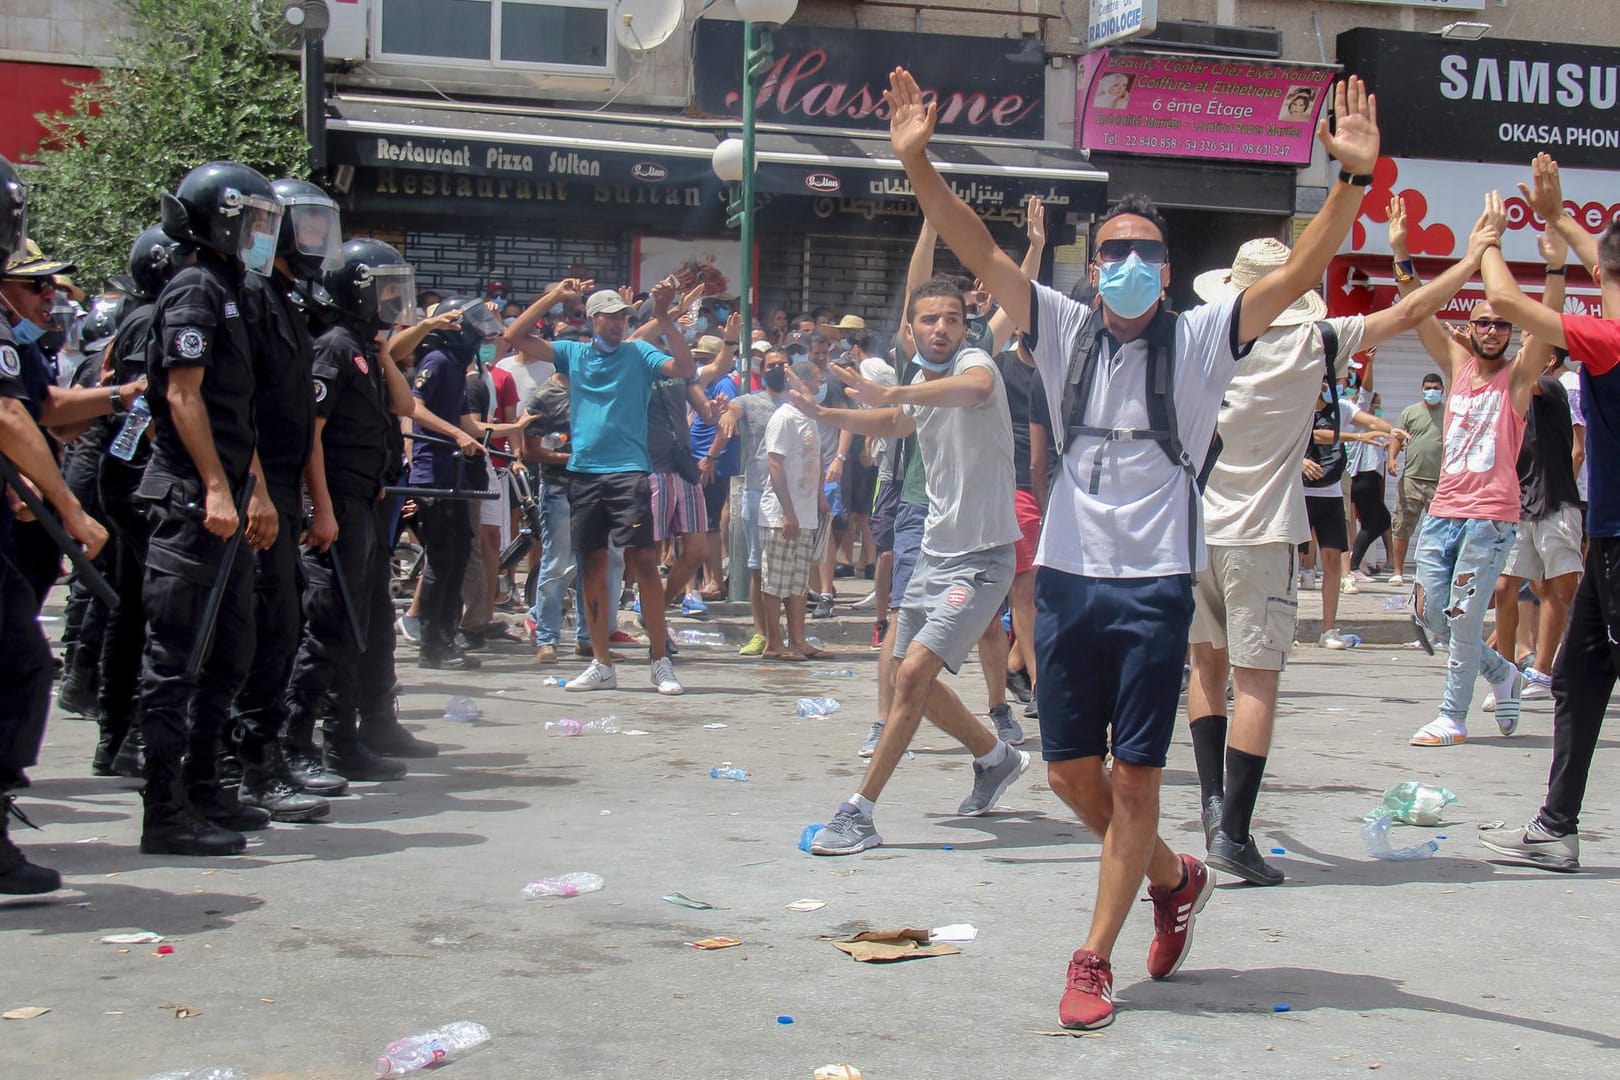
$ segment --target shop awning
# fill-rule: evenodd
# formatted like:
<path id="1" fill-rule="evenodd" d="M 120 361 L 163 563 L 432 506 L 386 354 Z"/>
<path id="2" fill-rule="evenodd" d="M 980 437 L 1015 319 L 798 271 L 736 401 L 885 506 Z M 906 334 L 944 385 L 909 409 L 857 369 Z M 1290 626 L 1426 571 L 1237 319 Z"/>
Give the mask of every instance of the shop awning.
<path id="1" fill-rule="evenodd" d="M 711 168 L 712 151 L 721 139 L 735 132 L 732 124 L 673 118 L 598 118 L 525 109 L 346 95 L 329 99 L 332 161 L 351 165 L 442 171 L 475 176 L 665 186 L 718 185 Z M 1089 213 L 1104 207 L 1107 177 L 1078 152 L 1059 147 L 1011 143 L 963 143 L 941 140 L 932 148 L 939 168 L 964 200 L 982 211 L 1002 206 L 1016 211 L 1030 194 L 1038 194 L 1058 208 Z M 870 199 L 911 198 L 912 192 L 886 138 L 846 136 L 838 132 L 788 132 L 774 129 L 757 134 L 757 177 L 758 190 L 775 194 Z"/>

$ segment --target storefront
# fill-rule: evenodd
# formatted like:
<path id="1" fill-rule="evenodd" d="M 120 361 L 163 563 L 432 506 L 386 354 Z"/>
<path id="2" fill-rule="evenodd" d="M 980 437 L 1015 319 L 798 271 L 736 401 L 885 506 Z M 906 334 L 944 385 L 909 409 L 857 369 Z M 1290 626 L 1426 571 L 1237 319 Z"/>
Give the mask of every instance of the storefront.
<path id="1" fill-rule="evenodd" d="M 1178 308 L 1197 303 L 1190 286 L 1197 272 L 1228 264 L 1239 245 L 1258 236 L 1286 237 L 1289 217 L 1294 213 L 1297 169 L 1311 162 L 1313 132 L 1336 67 L 1113 48 L 1094 51 L 1085 55 L 1077 80 L 1075 143 L 1109 174 L 1111 197 L 1138 191 L 1150 197 L 1166 216 L 1173 269 L 1172 301 Z"/>
<path id="2" fill-rule="evenodd" d="M 1595 236 L 1604 232 L 1620 210 L 1620 193 L 1613 170 L 1620 166 L 1620 49 L 1531 41 L 1497 40 L 1457 41 L 1426 34 L 1359 29 L 1339 36 L 1338 53 L 1346 71 L 1361 75 L 1386 106 L 1379 111 L 1383 153 L 1358 221 L 1329 271 L 1327 294 L 1330 314 L 1370 313 L 1390 306 L 1396 294 L 1388 240 L 1387 206 L 1392 195 L 1401 194 L 1406 204 L 1410 249 L 1420 277 L 1431 278 L 1462 253 L 1488 190 L 1504 195 L 1509 220 L 1502 251 L 1528 294 L 1539 297 L 1545 280 L 1536 240 L 1544 226 L 1517 192 L 1516 184 L 1530 182 L 1528 162 L 1541 149 L 1559 160 L 1566 208 Z M 1418 399 L 1422 375 L 1436 369 L 1414 334 L 1404 334 L 1379 349 L 1375 384 L 1391 414 Z M 1574 260 L 1567 273 L 1566 311 L 1597 311 L 1599 292 Z M 1439 313 L 1442 319 L 1463 323 L 1484 292 L 1476 279 Z"/>
<path id="3" fill-rule="evenodd" d="M 583 112 L 346 93 L 329 100 L 329 142 L 334 181 L 350 226 L 401 243 L 423 284 L 460 292 L 500 278 L 522 297 L 571 272 L 643 288 L 672 269 L 716 283 L 712 292 L 736 292 L 740 251 L 727 224 L 726 192 L 711 170 L 712 152 L 721 139 L 738 134 L 738 76 L 721 62 L 699 64 L 689 115 Z M 777 32 L 777 66 L 763 81 L 757 129 L 756 293 L 761 310 L 827 305 L 890 326 L 921 218 L 876 106 L 882 95 L 863 81 L 887 66 L 862 65 L 863 49 L 943 59 L 934 87 L 949 108 L 933 153 L 941 171 L 1010 251 L 1023 251 L 1025 199 L 1039 193 L 1051 206 L 1053 243 L 1073 238 L 1075 224 L 1103 207 L 1106 177 L 1075 151 L 1043 143 L 1045 54 L 1032 58 L 1017 43 L 977 39 L 792 27 Z M 741 57 L 734 23 L 703 20 L 697 26 L 698 55 Z M 970 55 L 979 60 L 975 70 L 951 62 Z"/>

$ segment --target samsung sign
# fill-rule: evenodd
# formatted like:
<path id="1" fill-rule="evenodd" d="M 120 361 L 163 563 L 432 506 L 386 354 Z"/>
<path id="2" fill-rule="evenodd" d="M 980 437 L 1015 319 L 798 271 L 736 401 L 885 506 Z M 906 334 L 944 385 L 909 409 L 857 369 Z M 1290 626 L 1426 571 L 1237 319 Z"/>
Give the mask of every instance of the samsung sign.
<path id="1" fill-rule="evenodd" d="M 1546 150 L 1566 166 L 1620 169 L 1620 49 L 1568 43 L 1484 39 L 1476 42 L 1450 41 L 1427 34 L 1359 29 L 1338 36 L 1338 55 L 1347 72 L 1363 76 L 1386 107 L 1379 111 L 1383 150 L 1385 156 L 1524 164 L 1538 151 Z"/>
<path id="2" fill-rule="evenodd" d="M 1088 48 L 1095 48 L 1151 32 L 1157 28 L 1157 0 L 1092 0 L 1088 20 Z"/>

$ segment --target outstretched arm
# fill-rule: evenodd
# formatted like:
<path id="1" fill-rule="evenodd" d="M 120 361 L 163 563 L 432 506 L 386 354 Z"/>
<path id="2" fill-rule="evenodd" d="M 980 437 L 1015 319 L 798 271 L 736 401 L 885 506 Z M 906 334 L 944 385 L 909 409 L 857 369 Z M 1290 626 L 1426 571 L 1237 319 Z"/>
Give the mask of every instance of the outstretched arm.
<path id="1" fill-rule="evenodd" d="M 1433 362 L 1439 367 L 1446 382 L 1450 383 L 1457 358 L 1457 347 L 1444 325 L 1437 318 L 1431 317 L 1419 321 L 1415 328 L 1421 343 Z M 1397 195 L 1392 197 L 1388 208 L 1390 245 L 1397 272 L 1397 290 L 1403 298 L 1414 294 L 1422 287 L 1415 277 L 1402 282 L 1398 276 L 1402 264 L 1410 264 L 1404 199 Z"/>
<path id="2" fill-rule="evenodd" d="M 1047 239 L 1045 206 L 1038 195 L 1030 195 L 1026 213 L 1026 230 L 1029 240 L 1029 246 L 1020 268 L 1025 278 L 1033 282 L 1038 277 Z M 999 306 L 989 323 L 993 346 L 992 353 L 999 352 L 1005 348 L 1016 329 L 1004 306 Z M 998 306 L 1001 300 L 997 297 Z"/>
<path id="3" fill-rule="evenodd" d="M 1499 243 L 1505 220 L 1495 219 L 1488 208 L 1478 219 L 1470 235 L 1466 255 L 1433 280 L 1403 294 L 1394 305 L 1367 318 L 1362 343 L 1364 348 L 1374 346 L 1402 332 L 1428 325 L 1443 337 L 1434 316 L 1478 270 L 1485 250 Z M 1450 357 L 1450 341 L 1445 340 L 1446 356 Z M 1372 385 L 1370 373 L 1364 384 L 1370 389 Z"/>

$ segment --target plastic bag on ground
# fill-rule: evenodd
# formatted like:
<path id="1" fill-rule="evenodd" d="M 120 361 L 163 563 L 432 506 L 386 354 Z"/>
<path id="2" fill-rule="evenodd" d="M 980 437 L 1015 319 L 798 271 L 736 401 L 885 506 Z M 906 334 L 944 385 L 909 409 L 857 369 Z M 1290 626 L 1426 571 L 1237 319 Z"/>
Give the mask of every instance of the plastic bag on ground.
<path id="1" fill-rule="evenodd" d="M 1458 796 L 1447 789 L 1409 780 L 1385 790 L 1381 804 L 1368 813 L 1363 819 L 1370 822 L 1385 814 L 1403 823 L 1421 826 L 1435 826 L 1441 823 L 1445 808 L 1458 800 Z"/>

